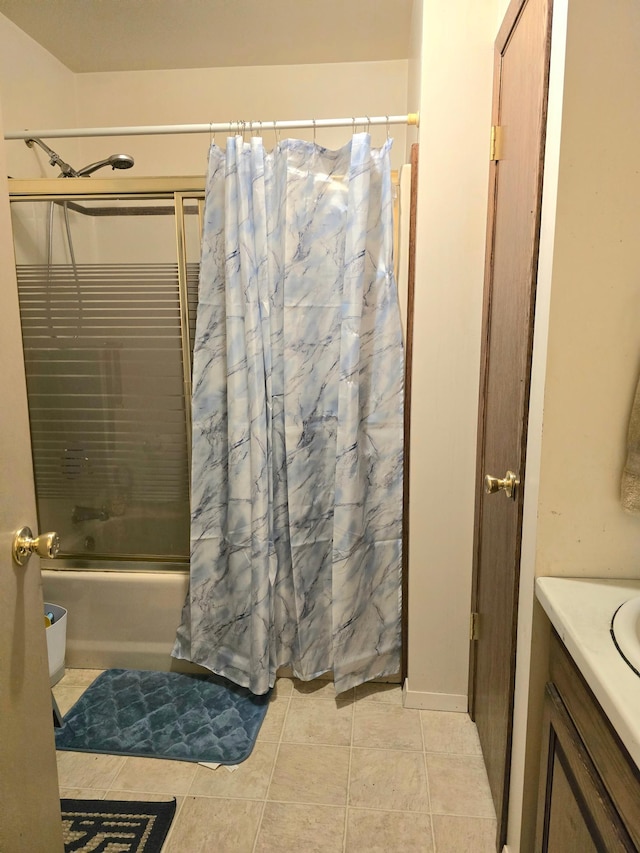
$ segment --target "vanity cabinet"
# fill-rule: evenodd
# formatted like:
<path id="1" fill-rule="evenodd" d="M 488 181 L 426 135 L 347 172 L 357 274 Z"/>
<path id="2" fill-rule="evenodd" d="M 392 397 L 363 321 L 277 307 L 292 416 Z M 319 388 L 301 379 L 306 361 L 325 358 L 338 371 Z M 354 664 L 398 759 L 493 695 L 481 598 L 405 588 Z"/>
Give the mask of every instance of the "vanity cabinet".
<path id="1" fill-rule="evenodd" d="M 640 773 L 555 631 L 552 637 L 550 657 L 550 680 L 546 688 L 536 844 L 537 853 L 611 853 L 640 850 Z"/>

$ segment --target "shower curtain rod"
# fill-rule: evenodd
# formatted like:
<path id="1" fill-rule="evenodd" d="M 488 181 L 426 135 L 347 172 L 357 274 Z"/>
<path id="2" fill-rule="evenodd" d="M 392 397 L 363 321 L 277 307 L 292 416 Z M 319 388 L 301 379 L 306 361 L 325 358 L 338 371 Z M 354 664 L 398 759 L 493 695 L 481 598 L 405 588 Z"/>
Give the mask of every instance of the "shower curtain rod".
<path id="1" fill-rule="evenodd" d="M 271 121 L 246 121 L 216 122 L 200 124 L 166 125 L 53 129 L 37 129 L 9 132 L 4 135 L 4 140 L 22 140 L 36 137 L 40 139 L 149 135 L 232 132 L 239 133 L 299 129 L 318 129 L 332 127 L 347 127 L 387 125 L 400 125 L 419 126 L 419 113 L 410 113 L 406 115 L 364 116 L 347 118 Z"/>

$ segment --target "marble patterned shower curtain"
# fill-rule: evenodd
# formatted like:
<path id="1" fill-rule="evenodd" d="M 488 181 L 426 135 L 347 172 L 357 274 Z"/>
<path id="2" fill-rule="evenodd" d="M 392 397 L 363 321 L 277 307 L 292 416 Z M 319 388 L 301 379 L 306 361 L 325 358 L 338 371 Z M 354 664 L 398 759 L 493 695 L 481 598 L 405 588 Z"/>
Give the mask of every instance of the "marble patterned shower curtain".
<path id="1" fill-rule="evenodd" d="M 287 664 L 304 681 L 333 670 L 336 692 L 400 669 L 401 539 L 403 443 L 403 345 L 393 264 L 393 204 L 388 142 L 380 149 L 371 149 L 369 134 L 361 133 L 335 152 L 305 141 L 284 140 L 269 154 L 258 137 L 246 142 L 239 136 L 227 140 L 226 152 L 212 145 L 209 162 L 193 374 L 192 512 L 190 586 L 172 655 L 195 662 L 261 695 L 273 685 L 277 668 Z"/>

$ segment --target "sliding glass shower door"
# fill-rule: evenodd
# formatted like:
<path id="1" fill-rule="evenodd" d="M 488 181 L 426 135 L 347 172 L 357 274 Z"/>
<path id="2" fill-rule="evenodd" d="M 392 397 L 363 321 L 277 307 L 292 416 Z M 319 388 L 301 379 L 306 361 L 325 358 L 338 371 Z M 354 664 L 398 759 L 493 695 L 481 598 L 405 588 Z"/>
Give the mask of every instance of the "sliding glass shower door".
<path id="1" fill-rule="evenodd" d="M 196 307 L 203 192 L 189 188 L 151 191 L 152 179 L 101 181 L 67 179 L 55 181 L 11 182 L 11 202 L 38 513 L 40 530 L 57 530 L 61 540 L 61 556 L 68 566 L 136 568 L 159 563 L 184 567 L 189 555 L 190 373 Z M 43 184 L 39 193 L 19 191 L 26 185 Z M 117 193 L 101 191 L 109 183 L 117 184 Z"/>

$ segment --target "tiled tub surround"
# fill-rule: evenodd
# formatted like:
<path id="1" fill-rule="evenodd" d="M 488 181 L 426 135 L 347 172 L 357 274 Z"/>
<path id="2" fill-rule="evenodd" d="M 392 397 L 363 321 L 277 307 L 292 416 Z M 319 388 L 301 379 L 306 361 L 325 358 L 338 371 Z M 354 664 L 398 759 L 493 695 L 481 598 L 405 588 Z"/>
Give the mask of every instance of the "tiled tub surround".
<path id="1" fill-rule="evenodd" d="M 280 678 L 252 755 L 233 772 L 224 767 L 212 770 L 191 763 L 142 758 L 63 752 L 57 753 L 61 796 L 116 799 L 164 799 L 175 795 L 179 807 L 162 853 L 198 853 L 215 849 L 219 853 L 343 853 L 414 851 L 427 853 L 494 853 L 496 822 L 475 726 L 466 714 L 402 708 L 400 686 L 366 684 L 336 698 L 332 683 L 318 681 L 306 683 Z M 99 671 L 71 669 L 53 690 L 63 713 L 77 700 Z"/>
<path id="2" fill-rule="evenodd" d="M 635 763 L 640 769 L 640 718 L 637 711 L 640 706 L 640 677 L 632 671 L 617 650 L 610 635 L 611 620 L 618 607 L 626 601 L 640 595 L 640 581 L 543 577 L 536 580 L 536 595 L 564 644 Z"/>

